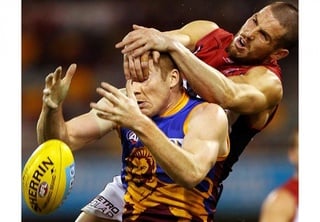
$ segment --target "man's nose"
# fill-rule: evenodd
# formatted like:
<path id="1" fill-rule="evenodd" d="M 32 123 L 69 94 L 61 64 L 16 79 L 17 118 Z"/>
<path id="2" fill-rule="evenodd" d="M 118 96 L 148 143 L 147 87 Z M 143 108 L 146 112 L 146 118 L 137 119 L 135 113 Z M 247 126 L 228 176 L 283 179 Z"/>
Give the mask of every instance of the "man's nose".
<path id="1" fill-rule="evenodd" d="M 141 87 L 142 83 L 138 81 L 133 81 L 132 84 L 132 89 L 134 94 L 136 94 L 140 93 L 141 89 Z"/>

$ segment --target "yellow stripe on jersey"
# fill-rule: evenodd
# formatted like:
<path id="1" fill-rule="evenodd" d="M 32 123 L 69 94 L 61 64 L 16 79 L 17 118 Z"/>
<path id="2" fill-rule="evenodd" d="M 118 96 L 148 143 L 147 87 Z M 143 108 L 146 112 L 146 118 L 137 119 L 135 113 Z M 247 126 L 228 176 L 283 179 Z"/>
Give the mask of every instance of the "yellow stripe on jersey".
<path id="1" fill-rule="evenodd" d="M 179 101 L 178 102 L 175 106 L 169 109 L 164 113 L 160 116 L 163 117 L 164 117 L 172 115 L 178 112 L 188 103 L 189 99 L 189 98 L 186 93 L 187 92 L 183 92 L 183 94 Z"/>

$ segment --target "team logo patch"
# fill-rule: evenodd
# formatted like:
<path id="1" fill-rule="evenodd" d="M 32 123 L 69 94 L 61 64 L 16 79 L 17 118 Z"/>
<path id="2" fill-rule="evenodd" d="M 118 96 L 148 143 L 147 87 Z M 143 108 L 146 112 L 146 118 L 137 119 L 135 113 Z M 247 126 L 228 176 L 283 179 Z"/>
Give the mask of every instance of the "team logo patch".
<path id="1" fill-rule="evenodd" d="M 136 144 L 139 139 L 137 135 L 132 131 L 129 131 L 126 136 L 126 137 L 132 144 Z"/>

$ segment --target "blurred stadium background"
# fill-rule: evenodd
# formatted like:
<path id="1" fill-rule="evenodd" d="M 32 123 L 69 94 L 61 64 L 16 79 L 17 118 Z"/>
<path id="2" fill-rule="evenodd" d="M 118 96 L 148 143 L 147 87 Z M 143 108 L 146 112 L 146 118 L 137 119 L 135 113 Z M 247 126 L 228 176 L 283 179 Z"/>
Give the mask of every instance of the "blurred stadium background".
<path id="1" fill-rule="evenodd" d="M 119 87 L 123 86 L 125 82 L 122 70 L 122 56 L 119 50 L 114 48 L 115 43 L 121 40 L 127 32 L 131 30 L 132 23 L 156 28 L 162 31 L 178 28 L 193 20 L 202 19 L 214 21 L 222 27 L 232 32 L 236 33 L 248 16 L 270 2 L 265 0 L 226 0 L 222 1 L 204 0 L 164 0 L 158 1 L 136 0 L 119 1 L 109 0 L 100 1 L 68 0 L 53 1 L 45 0 L 23 0 L 22 5 L 22 93 L 21 97 L 22 111 L 22 146 L 21 155 L 22 167 L 37 145 L 36 138 L 36 122 L 41 109 L 41 100 L 45 76 L 61 64 L 64 72 L 71 63 L 78 63 L 78 69 L 71 85 L 70 92 L 64 106 L 66 120 L 89 110 L 89 102 L 98 100 L 95 89 L 101 81 L 107 81 Z M 278 112 L 272 124 L 262 133 L 255 138 L 244 152 L 242 156 L 227 180 L 217 213 L 217 221 L 221 222 L 236 221 L 252 222 L 257 220 L 261 203 L 269 191 L 283 182 L 290 176 L 293 170 L 287 159 L 288 138 L 293 129 L 298 125 L 298 49 L 295 48 L 288 59 L 280 61 L 283 71 L 284 97 Z M 120 144 L 116 135 L 111 134 L 83 150 L 75 151 L 76 173 L 76 180 L 72 191 L 61 207 L 55 212 L 46 216 L 35 215 L 27 209 L 22 198 L 22 221 L 27 222 L 74 221 L 83 206 L 102 190 L 107 182 L 111 181 L 113 176 L 120 173 Z M 290 2 L 297 4 L 296 0 Z"/>

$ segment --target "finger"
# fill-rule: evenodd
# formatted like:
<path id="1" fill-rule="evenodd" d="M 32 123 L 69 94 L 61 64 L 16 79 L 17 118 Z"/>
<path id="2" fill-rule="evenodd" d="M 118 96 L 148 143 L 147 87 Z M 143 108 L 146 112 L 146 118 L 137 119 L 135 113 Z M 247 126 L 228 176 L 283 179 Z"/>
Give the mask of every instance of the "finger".
<path id="1" fill-rule="evenodd" d="M 47 96 L 51 94 L 51 90 L 49 88 L 45 88 L 43 91 L 43 95 L 46 96 Z"/>
<path id="2" fill-rule="evenodd" d="M 140 57 L 137 57 L 133 59 L 135 70 L 138 82 L 139 81 L 144 81 L 143 71 L 142 70 Z"/>
<path id="3" fill-rule="evenodd" d="M 131 31 L 120 41 L 122 42 L 118 42 L 115 46 L 117 48 L 123 48 L 135 41 L 136 41 L 136 37 L 138 36 L 135 35 L 135 31 Z"/>
<path id="4" fill-rule="evenodd" d="M 129 66 L 129 60 L 127 54 L 124 54 L 123 59 L 123 67 L 125 78 L 126 80 L 131 79 L 130 71 Z"/>
<path id="5" fill-rule="evenodd" d="M 122 48 L 126 47 L 126 45 L 131 43 L 133 41 L 129 39 L 128 36 L 128 35 L 125 37 L 119 42 L 115 44 L 115 48 Z"/>
<path id="6" fill-rule="evenodd" d="M 127 93 L 126 88 L 122 88 L 118 90 L 123 94 L 127 96 Z"/>
<path id="7" fill-rule="evenodd" d="M 132 99 L 136 100 L 136 98 L 135 98 L 132 86 L 132 80 L 127 80 L 126 83 L 126 88 L 127 96 Z"/>
<path id="8" fill-rule="evenodd" d="M 158 64 L 159 62 L 160 56 L 160 52 L 158 51 L 152 51 L 152 57 L 154 62 Z"/>
<path id="9" fill-rule="evenodd" d="M 135 30 L 142 29 L 146 29 L 148 28 L 140 25 L 134 24 L 133 24 L 132 28 Z"/>
<path id="10" fill-rule="evenodd" d="M 70 65 L 66 73 L 66 75 L 64 79 L 69 86 L 70 84 L 72 79 L 74 74 L 75 74 L 77 66 L 77 65 L 73 63 L 73 64 Z"/>
<path id="11" fill-rule="evenodd" d="M 133 57 L 137 57 L 142 55 L 148 51 L 151 50 L 151 45 L 147 43 L 143 44 L 142 46 L 142 43 L 139 47 L 135 47 L 134 49 L 130 51 L 132 56 Z"/>
<path id="12" fill-rule="evenodd" d="M 61 78 L 62 68 L 60 65 L 59 68 L 58 66 L 53 74 L 53 84 L 56 82 L 60 81 Z"/>
<path id="13" fill-rule="evenodd" d="M 100 86 L 97 90 L 98 93 L 105 98 L 111 103 L 116 106 L 120 106 L 118 105 L 122 102 L 120 101 L 124 101 L 127 99 L 126 95 L 125 95 L 117 88 L 113 86 L 112 85 L 105 82 L 101 82 L 101 88 Z"/>
<path id="14" fill-rule="evenodd" d="M 110 103 L 113 105 L 111 106 L 117 106 L 115 105 L 119 104 L 119 100 L 110 92 L 107 91 L 100 87 L 99 86 L 96 90 L 96 92 Z"/>
<path id="15" fill-rule="evenodd" d="M 110 92 L 110 93 L 118 98 L 123 98 L 121 97 L 125 98 L 126 96 L 117 88 L 110 84 L 106 82 L 102 82 L 101 85 L 102 88 L 106 91 Z"/>
<path id="16" fill-rule="evenodd" d="M 130 79 L 136 80 L 138 79 L 137 76 L 135 66 L 133 59 L 133 57 L 132 56 L 128 56 L 128 67 L 130 75 Z"/>
<path id="17" fill-rule="evenodd" d="M 129 42 L 131 43 L 126 43 L 124 47 L 121 51 L 123 54 L 126 53 L 131 53 L 137 50 L 140 52 L 140 48 L 145 48 L 146 43 L 147 43 L 145 38 L 143 38 L 144 33 L 138 33 L 136 38 L 133 40 Z M 140 56 L 142 53 L 140 55 L 136 55 L 133 57 Z"/>
<path id="18" fill-rule="evenodd" d="M 148 51 L 144 53 L 141 57 L 141 62 L 142 76 L 143 74 L 142 81 L 143 81 L 149 78 L 149 68 L 148 63 L 149 59 L 150 51 Z"/>
<path id="19" fill-rule="evenodd" d="M 47 75 L 45 79 L 45 88 L 51 88 L 53 84 L 53 75 L 55 74 L 51 73 Z"/>

